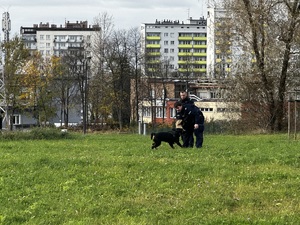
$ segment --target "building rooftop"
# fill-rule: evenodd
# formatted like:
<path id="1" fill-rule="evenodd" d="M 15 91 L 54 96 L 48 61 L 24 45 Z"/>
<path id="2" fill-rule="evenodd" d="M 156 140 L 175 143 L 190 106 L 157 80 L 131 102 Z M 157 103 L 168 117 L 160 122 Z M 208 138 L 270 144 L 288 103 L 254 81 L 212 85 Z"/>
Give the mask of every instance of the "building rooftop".
<path id="1" fill-rule="evenodd" d="M 72 23 L 68 21 L 66 21 L 64 25 L 60 25 L 58 26 L 55 24 L 50 24 L 49 22 L 45 23 L 40 22 L 39 24 L 33 24 L 33 26 L 31 27 L 21 27 L 21 31 L 23 31 L 22 33 L 34 33 L 38 30 L 98 30 L 101 28 L 97 25 L 88 25 L 88 21 L 77 21 Z"/>
<path id="2" fill-rule="evenodd" d="M 144 23 L 147 24 L 164 25 L 179 25 L 183 24 L 190 25 L 197 25 L 206 26 L 207 24 L 207 19 L 204 18 L 204 16 L 198 19 L 194 19 L 191 17 L 189 18 L 187 23 L 184 23 L 184 21 L 174 20 L 165 19 L 160 21 L 161 20 L 156 19 L 155 23 Z"/>

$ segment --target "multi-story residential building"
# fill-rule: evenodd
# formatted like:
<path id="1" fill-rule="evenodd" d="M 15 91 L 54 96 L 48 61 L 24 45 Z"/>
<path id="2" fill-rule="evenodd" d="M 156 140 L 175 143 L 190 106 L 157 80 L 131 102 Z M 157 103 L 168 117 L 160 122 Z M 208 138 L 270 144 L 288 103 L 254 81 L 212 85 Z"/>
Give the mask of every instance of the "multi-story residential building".
<path id="1" fill-rule="evenodd" d="M 33 27 L 21 27 L 20 32 L 22 38 L 27 48 L 31 51 L 38 51 L 43 57 L 48 58 L 52 56 L 61 56 L 64 52 L 68 51 L 73 48 L 85 48 L 87 51 L 91 44 L 92 35 L 95 30 L 99 30 L 99 27 L 95 26 L 88 26 L 88 21 L 82 21 L 74 23 L 67 21 L 64 26 L 46 23 L 34 24 Z"/>
<path id="2" fill-rule="evenodd" d="M 174 77 L 175 76 L 180 76 L 186 79 L 196 78 L 206 76 L 207 60 L 207 20 L 203 18 L 196 19 L 190 18 L 188 23 L 177 21 L 163 20 L 165 21 L 157 21 L 154 23 L 146 23 L 142 24 L 141 28 L 143 44 L 143 52 L 146 56 L 146 64 L 145 73 L 157 73 L 158 68 L 163 68 Z"/>
<path id="3" fill-rule="evenodd" d="M 35 24 L 31 27 L 20 27 L 20 33 L 21 37 L 26 46 L 31 52 L 38 51 L 46 60 L 53 56 L 63 56 L 67 52 L 70 54 L 80 51 L 84 52 L 87 57 L 91 58 L 91 53 L 90 49 L 93 41 L 94 33 L 100 30 L 98 26 L 88 26 L 88 21 L 83 21 L 72 23 L 68 21 L 63 25 L 58 26 L 54 24 L 45 23 Z M 82 122 L 82 117 L 83 106 L 79 104 L 71 109 L 70 109 L 68 117 L 69 124 L 77 124 Z M 14 127 L 25 127 L 36 124 L 36 120 L 20 112 L 13 116 L 19 119 L 14 120 Z M 64 118 L 62 115 L 59 105 L 57 108 L 57 116 L 48 122 L 58 125 L 64 124 Z"/>
<path id="4" fill-rule="evenodd" d="M 231 72 L 232 58 L 232 48 L 233 50 L 231 31 L 226 29 L 229 27 L 224 25 L 226 17 L 226 13 L 224 9 L 212 7 L 208 9 L 207 20 L 203 17 L 196 19 L 190 18 L 187 23 L 176 21 L 165 20 L 142 24 L 141 28 L 143 44 L 143 52 L 145 55 L 145 66 L 144 71 L 147 77 L 163 79 L 168 82 L 168 85 L 174 84 L 173 91 L 167 93 L 167 100 L 165 103 L 155 104 L 155 108 L 167 106 L 164 110 L 159 109 L 167 114 L 165 114 L 166 121 L 171 122 L 173 117 L 172 106 L 175 100 L 179 98 L 179 91 L 186 89 L 193 97 L 197 101 L 197 105 L 201 108 L 208 121 L 213 120 L 237 119 L 240 115 L 238 112 L 239 105 L 235 104 L 228 105 L 222 102 L 222 98 L 224 87 L 217 80 L 222 77 L 226 77 Z M 144 110 L 152 106 L 145 102 L 140 114 L 140 118 L 147 122 L 160 122 L 161 115 L 157 114 L 154 117 L 152 114 L 160 110 Z"/>

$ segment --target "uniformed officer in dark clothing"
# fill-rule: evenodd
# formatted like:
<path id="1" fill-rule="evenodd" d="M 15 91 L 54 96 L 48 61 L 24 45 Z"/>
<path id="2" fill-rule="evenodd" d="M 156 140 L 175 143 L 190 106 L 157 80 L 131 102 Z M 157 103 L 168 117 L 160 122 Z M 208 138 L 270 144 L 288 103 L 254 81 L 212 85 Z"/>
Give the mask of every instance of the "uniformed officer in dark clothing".
<path id="1" fill-rule="evenodd" d="M 182 126 L 184 131 L 183 134 L 183 147 L 194 147 L 190 145 L 190 142 L 193 137 L 193 135 L 194 131 L 200 127 L 199 125 L 201 122 L 199 113 L 202 112 L 194 105 L 192 105 L 188 104 L 184 105 L 180 102 L 176 102 L 173 107 L 177 110 L 176 119 L 181 120 L 182 120 Z M 201 138 L 201 132 L 197 132 L 198 138 L 196 135 L 196 139 Z M 202 137 L 202 144 L 200 139 L 198 146 L 202 146 L 203 140 L 203 136 Z M 197 148 L 197 144 L 196 142 L 196 146 Z M 203 132 L 202 131 L 202 136 L 203 134 Z"/>
<path id="2" fill-rule="evenodd" d="M 195 105 L 193 100 L 192 100 L 188 97 L 188 93 L 185 91 L 181 91 L 180 94 L 180 98 L 179 102 L 182 103 L 183 106 L 188 108 L 191 111 L 195 111 L 194 114 L 197 118 L 197 123 L 195 118 L 195 121 L 194 128 L 191 135 L 187 135 L 187 137 L 185 138 L 189 138 L 188 145 L 188 147 L 193 147 L 194 145 L 194 141 L 193 132 L 196 138 L 196 146 L 197 148 L 201 148 L 203 143 L 204 121 L 204 116 L 201 110 Z"/>
<path id="3" fill-rule="evenodd" d="M 204 116 L 202 112 L 199 108 L 195 106 L 197 109 L 196 108 L 197 112 L 198 110 L 197 115 L 199 118 L 198 123 L 197 121 L 198 128 L 196 128 L 196 123 L 195 125 L 194 134 L 196 138 L 196 148 L 201 148 L 203 144 L 203 139 L 204 139 L 203 135 L 204 129 Z"/>

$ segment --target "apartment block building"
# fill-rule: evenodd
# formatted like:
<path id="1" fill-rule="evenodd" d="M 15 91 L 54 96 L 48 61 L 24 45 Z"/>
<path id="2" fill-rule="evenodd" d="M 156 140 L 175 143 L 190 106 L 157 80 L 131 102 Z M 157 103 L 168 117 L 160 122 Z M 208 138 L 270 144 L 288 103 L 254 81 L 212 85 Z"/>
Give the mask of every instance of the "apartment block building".
<path id="1" fill-rule="evenodd" d="M 164 67 L 173 76 L 184 77 L 188 79 L 206 76 L 207 60 L 207 21 L 202 17 L 198 19 L 194 19 L 189 17 L 188 23 L 177 21 L 166 20 L 160 21 L 155 21 L 155 23 L 145 23 L 141 25 L 143 53 L 147 56 L 147 68 L 144 69 L 146 73 L 156 72 L 158 67 Z M 164 65 L 158 65 L 159 63 Z"/>
<path id="2" fill-rule="evenodd" d="M 160 123 L 161 117 L 166 118 L 166 121 L 171 122 L 173 117 L 172 110 L 172 106 L 175 100 L 179 98 L 179 91 L 186 89 L 194 98 L 208 120 L 224 120 L 229 118 L 236 119 L 240 117 L 237 104 L 226 105 L 222 100 L 224 92 L 224 86 L 220 84 L 217 80 L 228 75 L 232 72 L 233 54 L 238 55 L 234 43 L 230 30 L 226 24 L 230 18 L 226 18 L 226 12 L 223 8 L 208 7 L 207 12 L 207 18 L 201 17 L 198 19 L 189 18 L 187 22 L 165 20 L 152 23 L 145 23 L 141 25 L 143 53 L 146 57 L 144 71 L 148 77 L 154 77 L 167 80 L 168 84 L 173 84 L 175 92 L 167 93 L 168 99 L 166 103 L 156 104 L 156 108 L 166 106 L 166 109 L 152 109 L 151 115 L 151 109 L 145 110 L 150 107 L 149 102 L 144 104 L 143 109 L 139 114 L 147 123 L 156 122 Z M 157 112 L 162 111 L 167 113 L 162 116 Z M 156 118 L 154 122 L 152 118 Z"/>
<path id="3" fill-rule="evenodd" d="M 38 51 L 42 56 L 46 60 L 53 56 L 61 57 L 68 52 L 68 54 L 74 54 L 79 51 L 84 52 L 84 55 L 89 58 L 92 57 L 92 53 L 90 49 L 94 40 L 95 33 L 101 29 L 97 26 L 89 26 L 87 21 L 77 21 L 73 23 L 66 21 L 64 25 L 60 25 L 45 23 L 35 24 L 31 27 L 20 27 L 20 35 L 25 45 L 29 51 Z M 82 116 L 83 108 L 80 104 L 73 105 L 69 110 L 68 121 L 69 125 L 76 125 L 82 122 L 83 114 Z M 14 116 L 18 118 L 14 125 L 17 127 L 24 127 L 35 124 L 35 120 L 21 113 Z M 50 123 L 59 126 L 64 124 L 65 120 L 59 105 L 57 105 L 57 112 L 55 117 L 51 119 Z"/>
<path id="4" fill-rule="evenodd" d="M 42 56 L 46 58 L 50 58 L 52 56 L 60 56 L 66 51 L 72 49 L 78 49 L 83 48 L 88 51 L 91 45 L 92 40 L 93 36 L 92 34 L 100 28 L 96 26 L 88 26 L 88 21 L 83 21 L 72 23 L 68 21 L 63 25 L 57 26 L 56 24 L 52 24 L 46 23 L 35 24 L 31 27 L 20 27 L 20 34 L 27 48 L 32 51 L 39 51 Z"/>

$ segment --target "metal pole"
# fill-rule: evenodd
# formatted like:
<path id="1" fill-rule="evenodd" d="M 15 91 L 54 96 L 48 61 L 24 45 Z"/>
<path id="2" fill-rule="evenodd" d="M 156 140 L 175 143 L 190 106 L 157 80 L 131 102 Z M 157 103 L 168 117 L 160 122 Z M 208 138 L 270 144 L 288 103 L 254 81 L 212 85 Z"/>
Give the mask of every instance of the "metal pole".
<path id="1" fill-rule="evenodd" d="M 142 132 L 142 125 L 141 121 L 138 121 L 138 134 L 140 134 L 141 136 Z"/>
<path id="2" fill-rule="evenodd" d="M 87 59 L 85 59 L 84 72 L 84 87 L 83 91 L 84 89 L 83 98 L 83 133 L 86 134 L 87 126 Z"/>
<path id="3" fill-rule="evenodd" d="M 144 123 L 143 126 L 144 124 L 143 129 L 143 133 L 145 136 L 147 132 L 146 131 L 146 125 L 148 124 Z"/>
<path id="4" fill-rule="evenodd" d="M 296 100 L 297 96 L 297 92 L 295 92 L 294 108 L 294 138 L 296 141 L 297 131 L 297 98 Z"/>
<path id="5" fill-rule="evenodd" d="M 290 138 L 290 133 L 291 125 L 290 127 L 291 120 L 290 116 L 291 110 L 290 103 L 291 99 L 290 96 L 290 92 L 288 95 L 288 138 Z"/>

